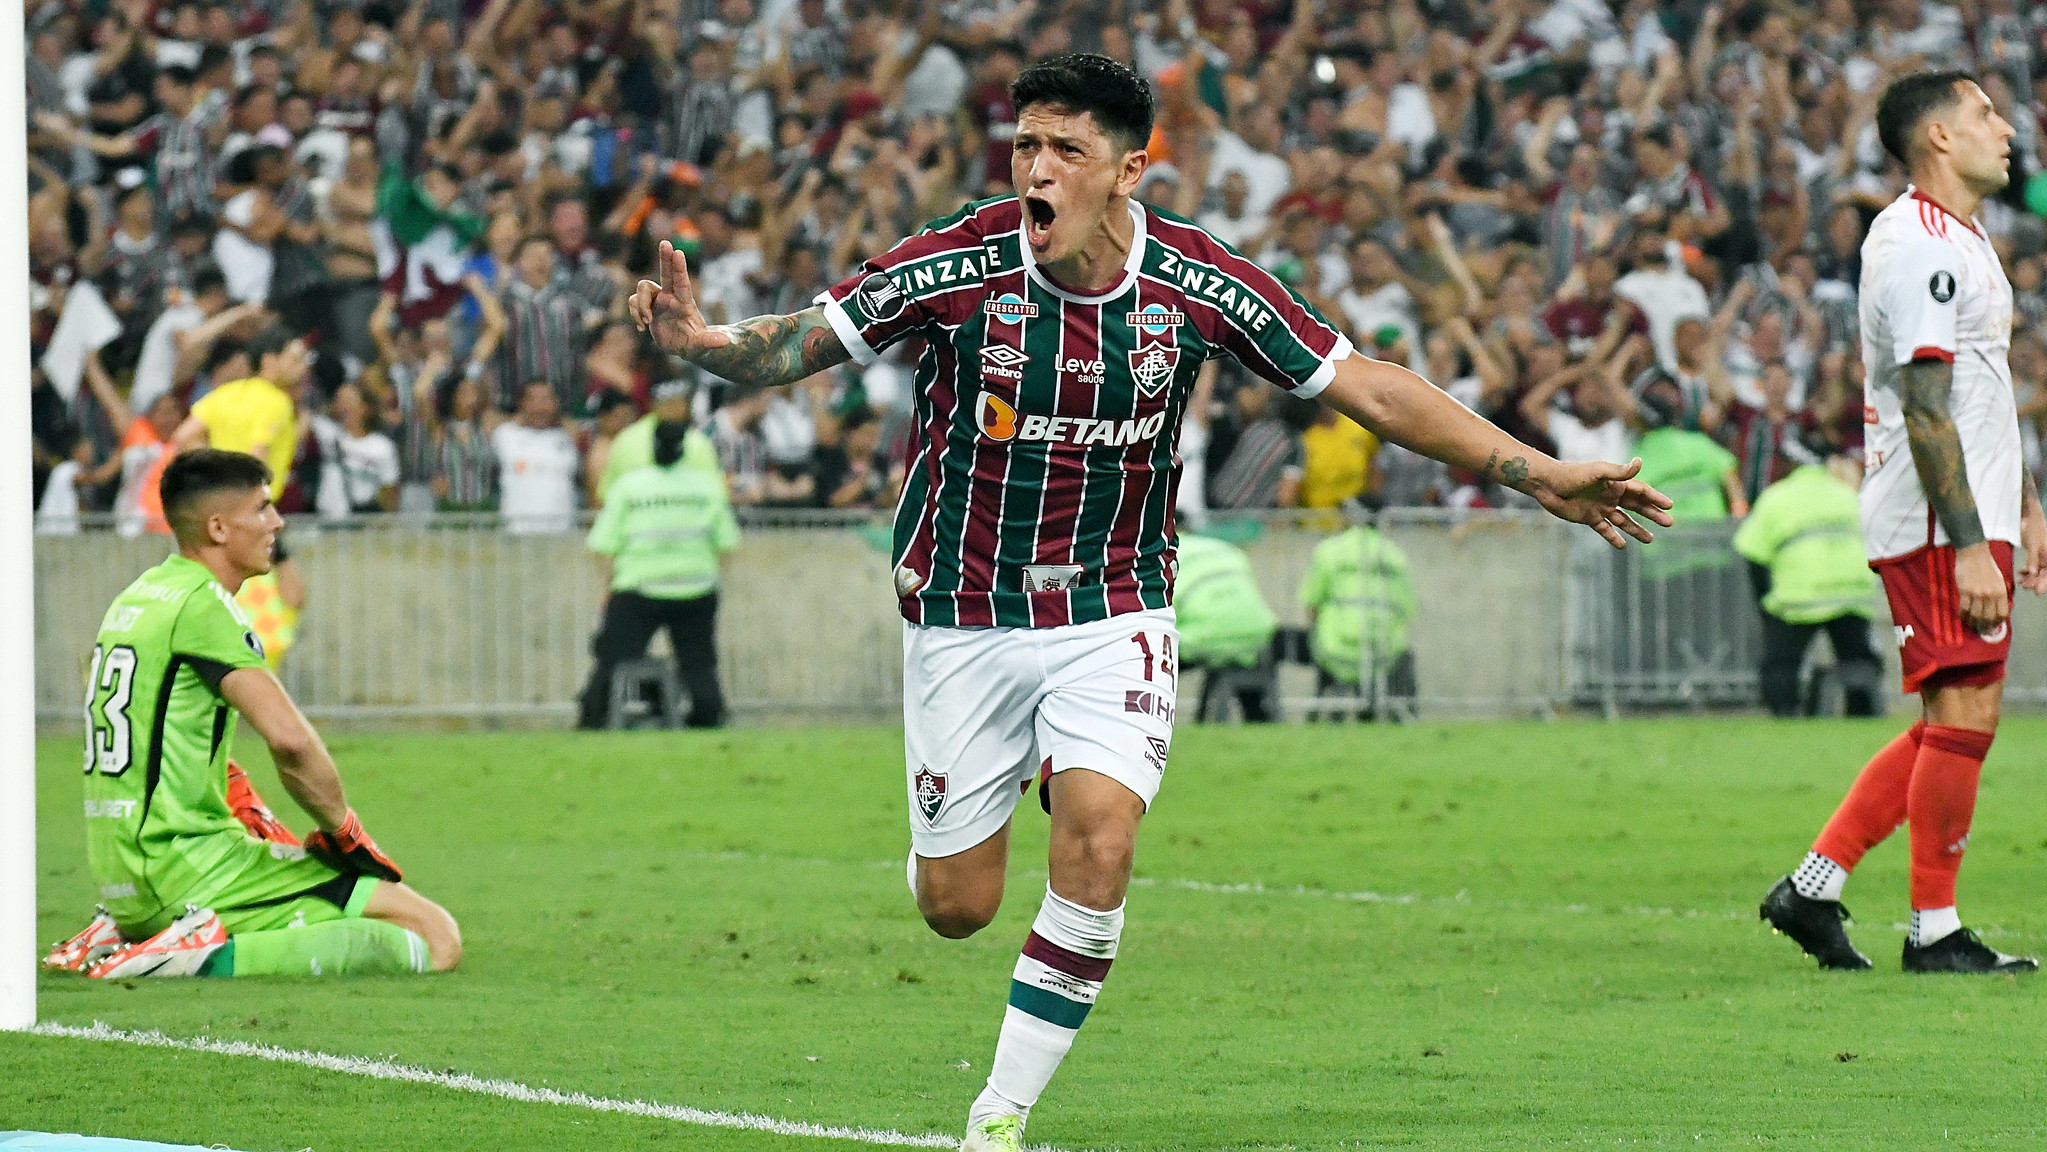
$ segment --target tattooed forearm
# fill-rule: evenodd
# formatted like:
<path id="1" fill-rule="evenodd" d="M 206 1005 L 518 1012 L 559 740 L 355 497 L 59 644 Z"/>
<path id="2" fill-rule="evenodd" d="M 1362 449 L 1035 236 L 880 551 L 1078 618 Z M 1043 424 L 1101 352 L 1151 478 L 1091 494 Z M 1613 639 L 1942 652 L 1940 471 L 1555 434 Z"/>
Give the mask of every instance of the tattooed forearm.
<path id="1" fill-rule="evenodd" d="M 850 360 L 850 356 L 818 306 L 795 314 L 762 316 L 714 328 L 732 337 L 726 346 L 696 351 L 689 359 L 698 366 L 736 383 L 769 386 L 788 384 Z"/>
<path id="2" fill-rule="evenodd" d="M 1529 472 L 1529 467 L 1525 458 L 1517 456 L 1501 464 L 1499 460 L 1500 452 L 1494 449 L 1481 472 L 1483 478 L 1493 480 L 1518 491 L 1527 480 Z"/>
<path id="3" fill-rule="evenodd" d="M 1953 366 L 1931 360 L 1911 362 L 1902 368 L 1902 406 L 1909 447 L 1921 486 L 1938 521 L 1957 550 L 1984 542 L 1986 537 L 1968 479 L 1961 442 L 1949 408 Z"/>
<path id="4" fill-rule="evenodd" d="M 2039 511 L 2041 507 L 2038 482 L 2028 466 L 2022 466 L 2022 516 L 2030 517 Z"/>

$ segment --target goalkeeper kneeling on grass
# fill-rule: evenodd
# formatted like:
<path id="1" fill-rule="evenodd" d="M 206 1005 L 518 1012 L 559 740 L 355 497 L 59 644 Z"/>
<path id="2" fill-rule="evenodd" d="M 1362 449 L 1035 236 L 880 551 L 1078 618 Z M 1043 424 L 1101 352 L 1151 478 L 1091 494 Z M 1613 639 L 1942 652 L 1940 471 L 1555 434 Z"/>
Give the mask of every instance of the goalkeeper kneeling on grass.
<path id="1" fill-rule="evenodd" d="M 202 449 L 179 454 L 165 469 L 160 484 L 164 512 L 177 538 L 178 552 L 143 574 L 114 601 L 103 619 L 90 660 L 84 787 L 89 863 L 103 903 L 91 926 L 46 956 L 45 964 L 95 977 L 370 974 L 452 969 L 460 958 L 459 927 L 445 910 L 402 883 L 401 871 L 374 844 L 345 798 L 339 775 L 319 736 L 265 665 L 262 645 L 233 596 L 246 579 L 270 570 L 280 517 L 271 505 L 267 465 L 246 453 Z M 238 713 L 266 740 L 286 791 L 319 827 L 302 844 L 271 816 L 240 769 L 229 761 Z"/>

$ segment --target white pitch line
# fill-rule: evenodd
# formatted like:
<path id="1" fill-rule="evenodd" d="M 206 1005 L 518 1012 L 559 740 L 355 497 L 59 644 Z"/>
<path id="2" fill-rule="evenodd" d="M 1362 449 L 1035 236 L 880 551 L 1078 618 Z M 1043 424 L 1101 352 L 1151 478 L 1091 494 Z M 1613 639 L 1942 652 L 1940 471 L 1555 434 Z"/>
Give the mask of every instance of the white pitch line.
<path id="1" fill-rule="evenodd" d="M 886 1129 L 834 1126 L 635 1100 L 622 1100 L 535 1087 L 508 1080 L 493 1080 L 460 1073 L 444 1073 L 387 1060 L 282 1048 L 254 1042 L 205 1038 L 180 1039 L 157 1031 L 123 1031 L 96 1020 L 89 1028 L 42 1022 L 30 1030 L 34 1034 L 255 1058 L 381 1080 L 417 1083 L 520 1102 L 548 1104 L 675 1121 L 700 1126 L 758 1131 L 786 1136 L 839 1139 L 880 1146 L 956 1149 L 958 1137 L 929 1134 L 909 1134 Z"/>

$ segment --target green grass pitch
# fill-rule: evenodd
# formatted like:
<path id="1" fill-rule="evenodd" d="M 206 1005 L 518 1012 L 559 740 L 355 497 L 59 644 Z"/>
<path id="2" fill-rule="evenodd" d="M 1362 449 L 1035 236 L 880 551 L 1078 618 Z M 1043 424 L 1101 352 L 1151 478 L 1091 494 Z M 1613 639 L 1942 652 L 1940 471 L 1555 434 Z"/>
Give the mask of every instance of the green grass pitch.
<path id="1" fill-rule="evenodd" d="M 1120 964 L 1032 1122 L 1033 1141 L 1073 1150 L 1600 1147 L 2039 1148 L 2047 1138 L 2047 1084 L 2040 1067 L 2047 979 L 1907 977 L 1896 968 L 1906 901 L 1902 835 L 1876 850 L 1847 893 L 1874 973 L 1825 975 L 1753 919 L 1762 890 L 1797 860 L 1857 766 L 1903 723 L 1705 721 L 1255 729 L 1183 727 L 1140 848 Z M 450 977 L 319 981 L 41 981 L 42 1018 L 368 1056 L 604 1096 L 916 1133 L 956 1133 L 985 1074 L 1013 959 L 1042 892 L 1045 821 L 1032 798 L 1020 808 L 1009 899 L 998 922 L 969 942 L 945 942 L 924 929 L 905 890 L 901 736 L 890 729 L 695 734 L 346 736 L 332 742 L 356 807 L 413 881 L 464 922 L 468 960 Z M 231 1057 L 38 1036 L 0 1035 L 0 1125 L 265 1150 L 820 1149 L 853 1145 L 514 1102 Z M 2047 720 L 2010 722 L 1988 761 L 1961 895 L 1964 918 L 2006 951 L 2047 949 Z M 73 740 L 41 743 L 41 938 L 68 936 L 89 913 Z M 274 805 L 285 800 L 266 766 L 251 771 Z"/>

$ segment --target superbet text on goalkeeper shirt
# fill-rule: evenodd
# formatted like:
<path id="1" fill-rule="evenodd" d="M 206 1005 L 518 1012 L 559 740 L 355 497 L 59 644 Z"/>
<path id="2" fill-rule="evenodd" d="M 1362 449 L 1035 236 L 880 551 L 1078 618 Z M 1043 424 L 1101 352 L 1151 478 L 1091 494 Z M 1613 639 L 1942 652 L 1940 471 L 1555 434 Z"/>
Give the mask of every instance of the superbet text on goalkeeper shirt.
<path id="1" fill-rule="evenodd" d="M 89 662 L 84 765 L 88 858 L 102 902 L 123 925 L 149 922 L 178 894 L 159 895 L 150 885 L 151 866 L 175 855 L 180 875 L 203 875 L 248 839 L 225 799 L 226 761 L 233 743 L 235 713 L 218 693 L 224 676 L 237 669 L 265 666 L 262 646 L 232 596 L 203 565 L 175 555 L 143 574 L 115 599 L 103 618 Z"/>
<path id="2" fill-rule="evenodd" d="M 895 520 L 893 557 L 902 613 L 912 623 L 964 626 L 1056 626 L 1169 606 L 1173 573 L 1173 507 L 1179 475 L 1177 432 L 1201 363 L 1227 355 L 1304 399 L 1320 393 L 1351 349 L 1350 341 L 1271 275 L 1190 222 L 1130 201 L 1135 239 L 1116 283 L 1097 295 L 1082 295 L 1056 285 L 1037 265 L 1021 234 L 1022 208 L 1014 195 L 973 203 L 905 240 L 817 298 L 840 340 L 862 365 L 907 336 L 923 338 L 915 369 L 916 425 L 910 468 Z"/>

